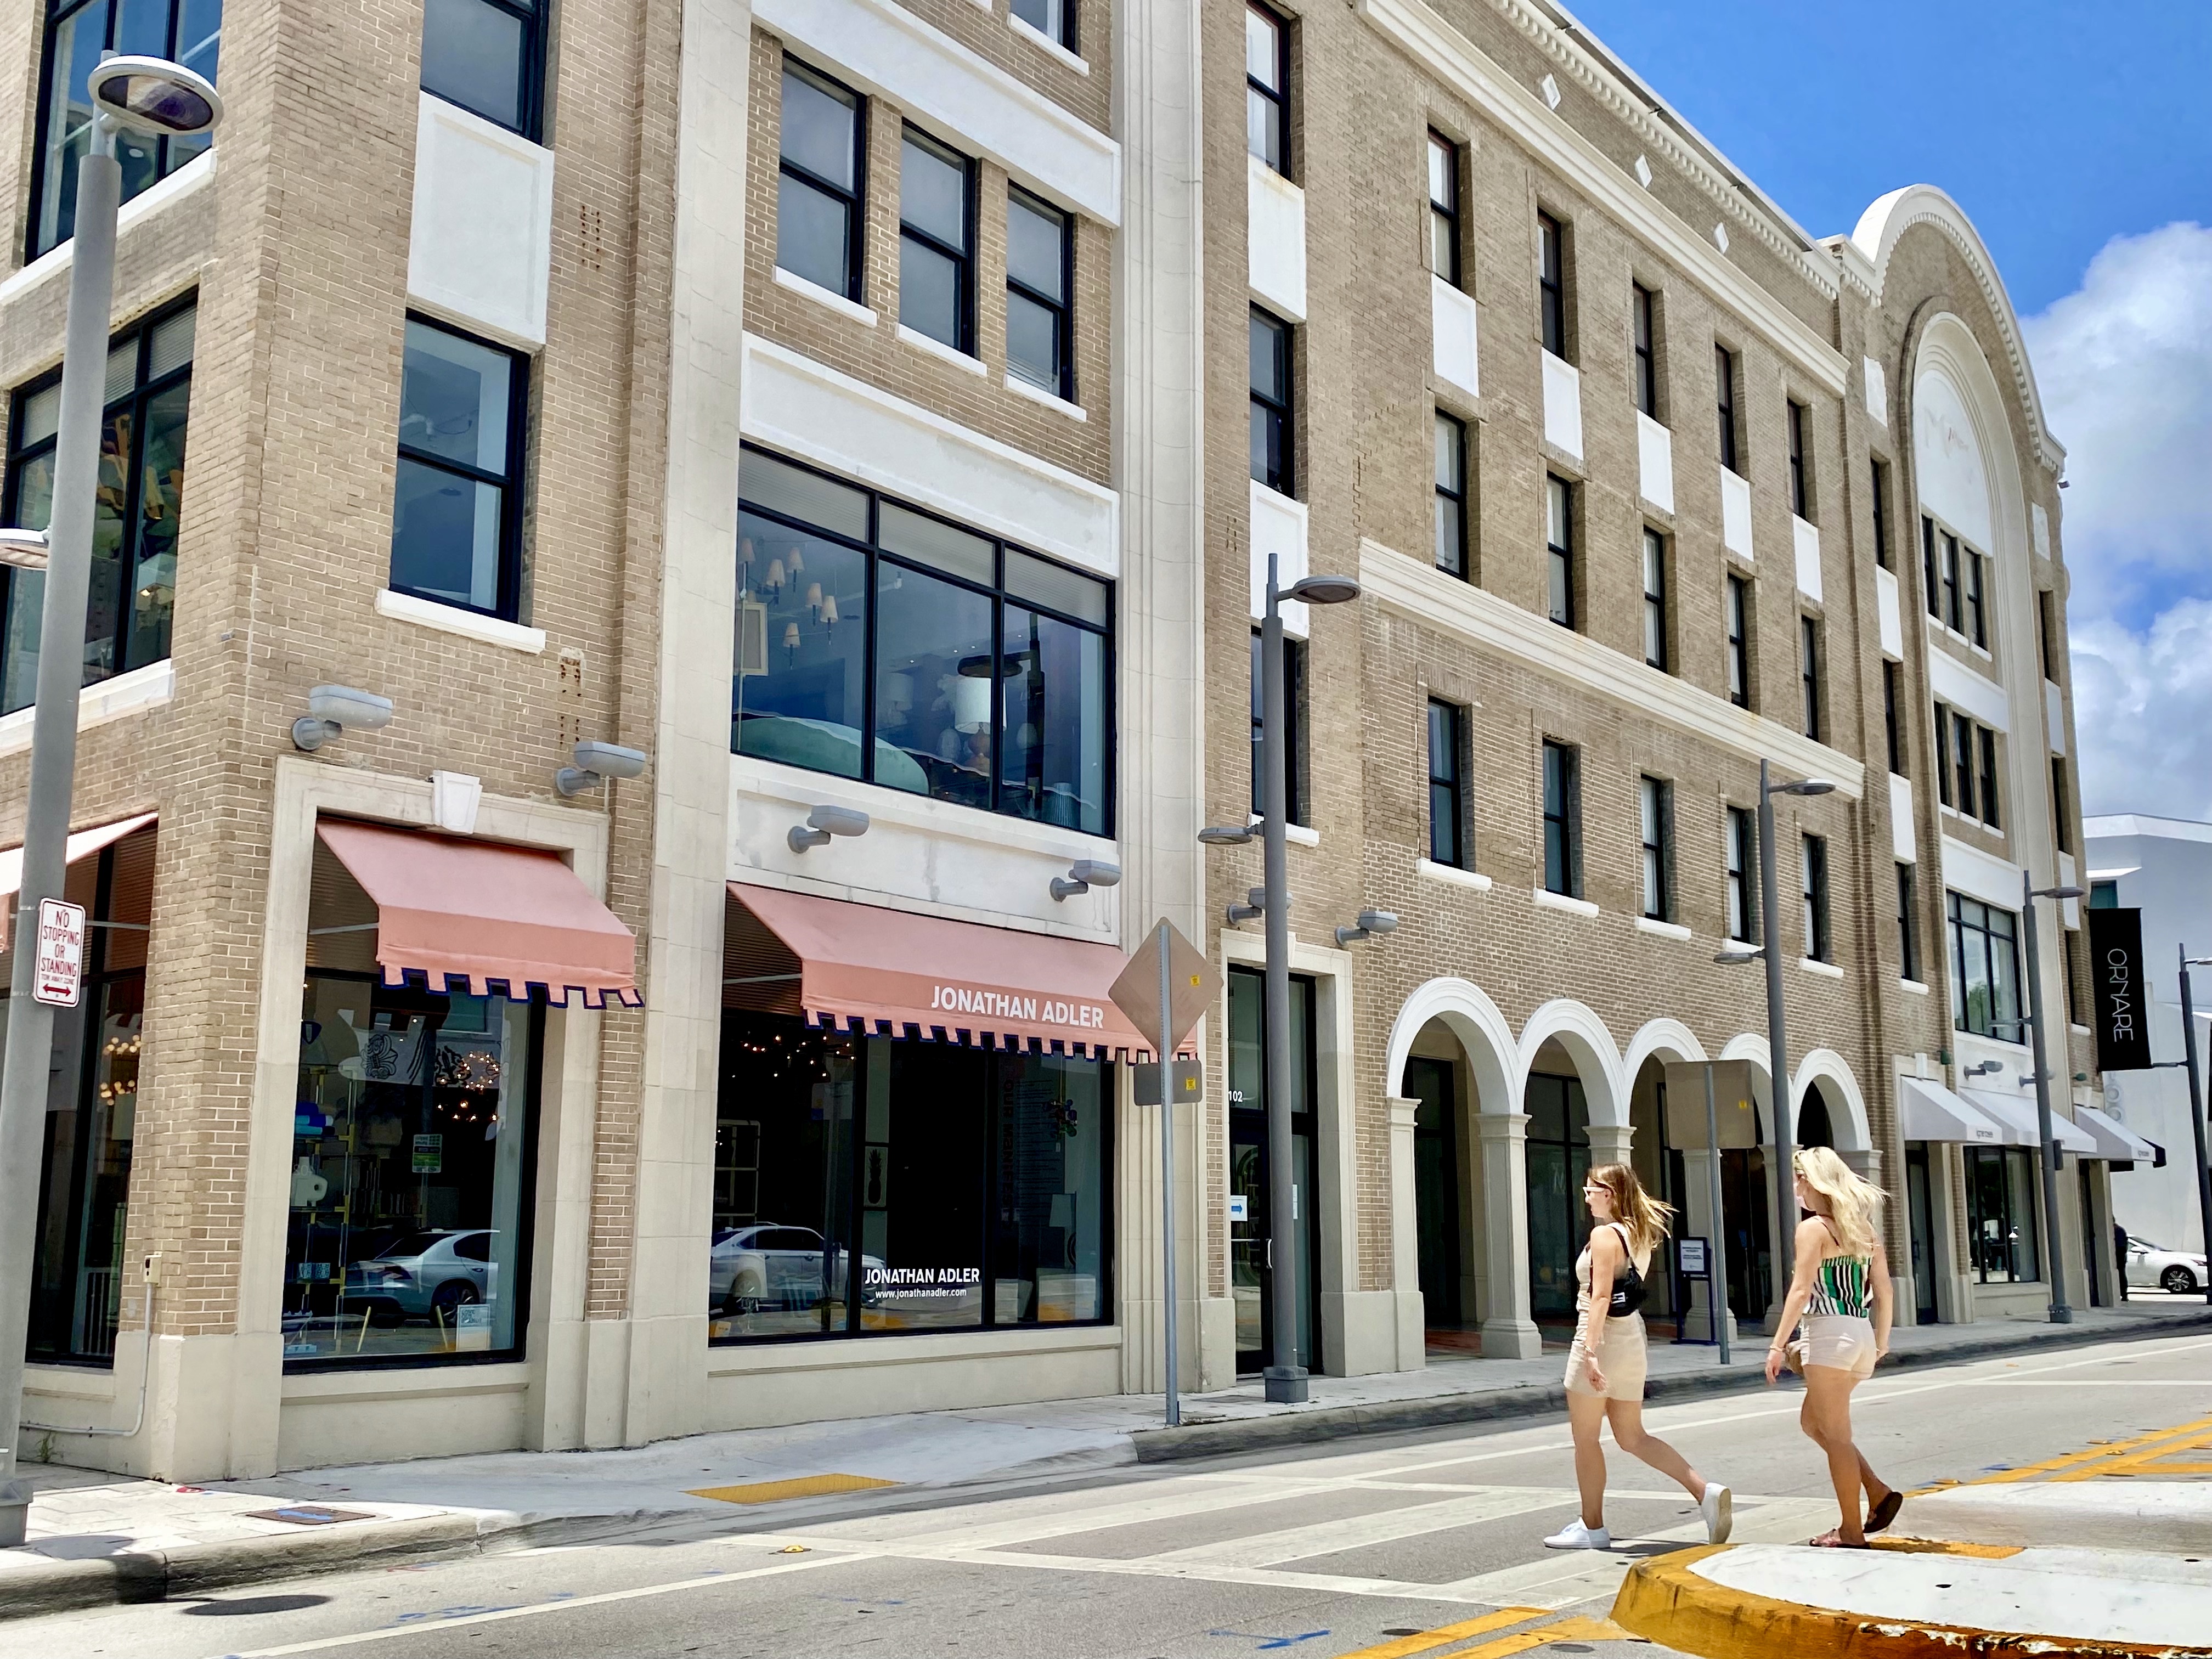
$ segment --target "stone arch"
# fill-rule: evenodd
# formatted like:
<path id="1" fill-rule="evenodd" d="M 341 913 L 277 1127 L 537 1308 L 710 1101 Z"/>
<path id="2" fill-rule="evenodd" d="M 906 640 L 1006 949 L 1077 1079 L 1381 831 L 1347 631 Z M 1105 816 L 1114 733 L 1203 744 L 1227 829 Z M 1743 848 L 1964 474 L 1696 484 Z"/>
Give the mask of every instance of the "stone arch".
<path id="1" fill-rule="evenodd" d="M 1389 1041 L 1385 1094 L 1395 1097 L 1402 1092 L 1405 1064 L 1422 1029 L 1432 1020 L 1441 1020 L 1455 1036 L 1473 1068 L 1478 1110 L 1487 1112 L 1518 1112 L 1523 1071 L 1508 1021 L 1492 1000 L 1473 982 L 1455 977 L 1441 977 L 1425 981 L 1405 1000 L 1395 1021 Z"/>
<path id="2" fill-rule="evenodd" d="M 1628 1089 L 1623 1084 L 1619 1048 L 1602 1019 L 1583 1004 L 1568 998 L 1544 1003 L 1531 1017 L 1521 1036 L 1517 1054 L 1516 1086 L 1524 1086 L 1535 1057 L 1547 1041 L 1557 1039 L 1576 1062 L 1591 1125 L 1625 1128 L 1629 1123 Z"/>
<path id="3" fill-rule="evenodd" d="M 1702 1061 L 1708 1057 L 1699 1040 L 1680 1021 L 1664 1017 L 1648 1021 L 1631 1039 L 1622 1058 L 1620 1073 L 1632 1090 L 1644 1065 L 1654 1057 L 1680 1061 Z"/>
<path id="4" fill-rule="evenodd" d="M 1793 1098 L 1801 1103 L 1816 1079 L 1824 1084 L 1823 1096 L 1828 1105 L 1836 1151 L 1865 1152 L 1872 1150 L 1870 1128 L 1863 1097 L 1856 1079 L 1842 1056 L 1832 1049 L 1817 1048 L 1807 1053 L 1797 1066 L 1792 1086 Z"/>
<path id="5" fill-rule="evenodd" d="M 1770 1050 L 1765 1035 L 1746 1032 L 1736 1035 L 1725 1043 L 1718 1057 L 1723 1060 L 1747 1060 L 1752 1066 L 1755 1105 L 1761 1116 L 1762 1140 L 1771 1137 L 1772 1126 Z"/>

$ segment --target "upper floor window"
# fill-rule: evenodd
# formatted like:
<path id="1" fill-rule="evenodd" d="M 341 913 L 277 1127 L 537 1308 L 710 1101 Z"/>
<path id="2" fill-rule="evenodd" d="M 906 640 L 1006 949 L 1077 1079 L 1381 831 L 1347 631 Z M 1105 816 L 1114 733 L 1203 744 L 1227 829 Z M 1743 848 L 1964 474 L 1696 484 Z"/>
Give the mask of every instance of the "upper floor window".
<path id="1" fill-rule="evenodd" d="M 1103 581 L 872 493 L 748 448 L 741 460 L 738 623 L 731 732 L 732 751 L 1100 836 L 1110 834 L 1112 749 L 1111 588 Z"/>
<path id="2" fill-rule="evenodd" d="M 1656 421 L 1659 416 L 1659 396 L 1656 353 L 1656 302 L 1653 292 L 1638 283 L 1632 286 L 1632 304 L 1636 398 L 1638 411 Z"/>
<path id="3" fill-rule="evenodd" d="M 1306 670 L 1308 641 L 1286 636 L 1284 641 L 1285 694 L 1288 740 L 1285 750 L 1287 818 L 1290 823 L 1305 826 L 1310 821 L 1306 795 Z M 1261 631 L 1255 628 L 1250 635 L 1251 813 L 1256 817 L 1265 814 L 1264 738 L 1264 653 Z"/>
<path id="4" fill-rule="evenodd" d="M 420 85 L 422 89 L 534 141 L 539 137 L 543 53 L 541 0 L 425 0 Z"/>
<path id="5" fill-rule="evenodd" d="M 2057 666 L 2055 593 L 2050 588 L 2038 589 L 2037 597 L 2039 653 L 2042 675 L 2046 681 L 2057 683 L 2060 678 Z"/>
<path id="6" fill-rule="evenodd" d="M 1544 885 L 1547 891 L 1567 896 L 1581 896 L 1579 751 L 1576 746 L 1547 738 L 1543 744 Z"/>
<path id="7" fill-rule="evenodd" d="M 222 17 L 222 0 L 53 0 L 47 8 L 27 257 L 34 259 L 73 235 L 78 167 L 91 145 L 94 112 L 88 88 L 91 71 L 106 52 L 155 56 L 181 64 L 210 81 L 216 82 Z M 209 148 L 210 137 L 163 138 L 133 131 L 118 134 L 116 154 L 122 173 L 121 198 L 127 202 Z"/>
<path id="8" fill-rule="evenodd" d="M 1886 659 L 1882 662 L 1885 726 L 1887 764 L 1891 773 L 1901 776 L 1909 776 L 1905 751 L 1905 741 L 1899 711 L 1901 669 L 1899 665 Z"/>
<path id="9" fill-rule="evenodd" d="M 1467 436 L 1465 423 L 1439 410 L 1435 416 L 1434 444 L 1434 561 L 1437 568 L 1455 575 L 1468 574 Z"/>
<path id="10" fill-rule="evenodd" d="M 1249 434 L 1251 476 L 1255 480 L 1285 495 L 1294 494 L 1292 395 L 1290 325 L 1255 307 L 1249 313 L 1249 339 L 1250 398 Z"/>
<path id="11" fill-rule="evenodd" d="M 1939 526 L 1932 518 L 1923 517 L 1923 585 L 1928 613 L 1981 648 L 1988 647 L 1984 579 L 1985 558 L 1951 532 Z"/>
<path id="12" fill-rule="evenodd" d="M 1896 865 L 1897 915 L 1900 957 L 1900 978 L 1917 982 L 1920 980 L 1917 921 L 1915 900 L 1914 865 L 1899 861 Z"/>
<path id="13" fill-rule="evenodd" d="M 1750 629 L 1752 611 L 1749 583 L 1746 578 L 1731 574 L 1726 577 L 1724 590 L 1724 639 L 1727 696 L 1731 702 L 1747 709 L 1752 706 L 1752 675 L 1750 665 Z"/>
<path id="14" fill-rule="evenodd" d="M 1823 740 L 1823 702 L 1820 669 L 1820 625 L 1812 616 L 1800 616 L 1801 681 L 1804 734 L 1816 741 Z"/>
<path id="15" fill-rule="evenodd" d="M 511 620 L 519 605 L 528 360 L 522 356 L 412 316 L 406 323 L 390 580 L 396 591 Z"/>
<path id="16" fill-rule="evenodd" d="M 1791 509 L 1797 518 L 1811 520 L 1813 514 L 1807 452 L 1808 411 L 1805 405 L 1791 401 L 1787 404 L 1788 459 Z"/>
<path id="17" fill-rule="evenodd" d="M 1538 237 L 1540 300 L 1541 338 L 1544 349 L 1565 360 L 1570 356 L 1565 288 L 1564 231 L 1559 221 L 1549 214 L 1538 213 Z"/>
<path id="18" fill-rule="evenodd" d="M 1048 40 L 1073 52 L 1078 49 L 1075 0 L 1012 0 L 1011 15 L 1037 31 Z"/>
<path id="19" fill-rule="evenodd" d="M 1646 665 L 1663 672 L 1669 670 L 1669 605 L 1666 567 L 1667 545 L 1665 538 L 1658 532 L 1646 526 L 1643 533 L 1642 547 L 1643 617 L 1643 645 Z"/>
<path id="20" fill-rule="evenodd" d="M 1749 808 L 1727 807 L 1724 829 L 1725 921 L 1729 939 L 1754 944 L 1760 942 L 1757 868 L 1757 837 L 1755 816 Z"/>
<path id="21" fill-rule="evenodd" d="M 1891 568 L 1891 560 L 1888 503 L 1888 468 L 1886 463 L 1875 459 L 1871 462 L 1872 510 L 1871 526 L 1875 560 L 1879 568 Z"/>
<path id="22" fill-rule="evenodd" d="M 1457 145 L 1431 129 L 1427 136 L 1427 156 L 1431 266 L 1435 275 L 1455 287 L 1461 285 L 1459 155 Z"/>
<path id="23" fill-rule="evenodd" d="M 775 258 L 779 268 L 857 303 L 862 297 L 863 103 L 858 94 L 787 58 L 782 78 Z"/>
<path id="24" fill-rule="evenodd" d="M 1547 475 L 1546 522 L 1547 590 L 1547 616 L 1551 621 L 1570 629 L 1577 627 L 1576 580 L 1573 536 L 1573 486 L 1555 475 Z"/>
<path id="25" fill-rule="evenodd" d="M 1823 963 L 1833 961 L 1830 921 L 1826 844 L 1824 837 L 1807 833 L 1802 842 L 1802 873 L 1803 910 L 1803 948 L 1807 958 Z"/>
<path id="26" fill-rule="evenodd" d="M 1429 857 L 1435 863 L 1457 867 L 1467 866 L 1465 782 L 1465 711 L 1459 705 L 1432 697 L 1428 702 Z"/>
<path id="27" fill-rule="evenodd" d="M 2070 794 L 2067 763 L 2063 757 L 2053 756 L 2051 760 L 2051 780 L 2055 848 L 2063 853 L 2072 853 Z"/>
<path id="28" fill-rule="evenodd" d="M 900 324 L 965 355 L 974 356 L 974 162 L 909 125 L 903 132 L 900 186 Z"/>
<path id="29" fill-rule="evenodd" d="M 1670 923 L 1674 918 L 1673 857 L 1673 803 L 1671 782 L 1649 776 L 1639 777 L 1639 824 L 1641 845 L 1641 915 L 1647 919 Z"/>
<path id="30" fill-rule="evenodd" d="M 2016 915 L 1950 890 L 1946 896 L 1950 936 L 1954 1029 L 2014 1042 L 2021 1037 Z"/>
<path id="31" fill-rule="evenodd" d="M 1068 216 L 1011 185 L 1008 190 L 1008 222 L 1006 346 L 1009 373 L 1051 395 L 1073 400 L 1073 339 L 1070 316 L 1073 250 L 1073 223 Z"/>
<path id="32" fill-rule="evenodd" d="M 1736 365 L 1735 354 L 1726 348 L 1717 344 L 1715 349 L 1717 424 L 1720 464 L 1731 471 L 1740 471 L 1736 398 Z"/>
<path id="33" fill-rule="evenodd" d="M 169 657 L 196 312 L 190 301 L 112 338 L 107 360 L 82 681 L 88 685 Z M 51 520 L 60 401 L 59 369 L 28 383 L 12 398 L 1 523 L 44 530 Z M 5 581 L 4 627 L 0 627 L 0 714 L 27 708 L 35 701 L 45 574 L 0 566 Z"/>
<path id="34" fill-rule="evenodd" d="M 1247 131 L 1249 151 L 1276 173 L 1288 176 L 1289 71 L 1288 27 L 1281 18 L 1263 6 L 1248 3 L 1246 13 Z"/>
<path id="35" fill-rule="evenodd" d="M 2001 828 L 1996 732 L 1938 701 L 1934 706 L 1940 803 L 1970 818 L 1978 817 L 1992 829 Z"/>

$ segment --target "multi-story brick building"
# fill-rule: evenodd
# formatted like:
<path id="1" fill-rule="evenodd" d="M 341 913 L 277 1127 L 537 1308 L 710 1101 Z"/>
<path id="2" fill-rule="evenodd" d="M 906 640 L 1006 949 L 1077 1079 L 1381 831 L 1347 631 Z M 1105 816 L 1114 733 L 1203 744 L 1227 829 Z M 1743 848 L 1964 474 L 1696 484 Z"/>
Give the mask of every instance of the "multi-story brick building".
<path id="1" fill-rule="evenodd" d="M 1428 1345 L 1530 1352 L 1571 1263 L 1578 1161 L 1632 1155 L 1702 1219 L 1697 1158 L 1668 1155 L 1655 1099 L 1662 1060 L 1765 1055 L 1757 973 L 1711 961 L 1730 937 L 1778 937 L 1787 963 L 1799 1139 L 1827 1139 L 1898 1192 L 1894 1258 L 1923 1318 L 2027 1312 L 2044 1299 L 2015 1101 L 1962 1098 L 1963 1067 L 2018 1066 L 2017 872 L 2070 880 L 2057 468 L 2013 315 L 1972 227 L 1932 188 L 1885 198 L 1848 239 L 1811 240 L 1565 18 L 1506 0 L 1379 0 L 1297 10 L 1162 0 L 758 0 L 596 16 L 499 0 L 297 15 L 259 0 L 168 0 L 155 42 L 106 0 L 14 0 L 0 14 L 23 116 L 0 140 L 9 261 L 0 287 L 0 382 L 11 389 L 3 511 L 43 522 L 85 70 L 102 46 L 160 50 L 217 73 L 229 111 L 212 152 L 129 155 L 71 879 L 102 927 L 82 1017 L 61 1027 L 50 1102 L 27 1413 L 55 1455 L 183 1477 L 453 1449 L 625 1443 L 711 1427 L 1160 1385 L 1159 1144 L 1121 1064 L 1143 1042 L 1103 995 L 1126 945 L 1164 914 L 1227 969 L 1206 1107 L 1176 1123 L 1185 1382 L 1226 1383 L 1261 1355 L 1267 1278 L 1255 931 L 1219 921 L 1258 863 L 1196 836 L 1250 807 L 1255 561 L 1358 575 L 1358 604 L 1294 617 L 1297 1185 L 1309 1363 L 1337 1372 L 1418 1366 Z M 0 643 L 0 818 L 21 823 L 38 582 L 12 576 Z M 1760 758 L 1838 787 L 1782 812 L 1786 917 L 1763 929 L 1743 820 Z M 1759 1310 L 1770 1200 L 1759 1152 L 1727 1154 L 1740 1313 Z M 319 684 L 390 697 L 387 726 L 294 732 Z M 642 750 L 641 777 L 561 777 L 580 741 Z M 1370 904 L 1401 915 L 1397 933 L 1346 950 L 1317 942 Z M 2054 1008 L 2078 917 L 2045 912 Z"/>

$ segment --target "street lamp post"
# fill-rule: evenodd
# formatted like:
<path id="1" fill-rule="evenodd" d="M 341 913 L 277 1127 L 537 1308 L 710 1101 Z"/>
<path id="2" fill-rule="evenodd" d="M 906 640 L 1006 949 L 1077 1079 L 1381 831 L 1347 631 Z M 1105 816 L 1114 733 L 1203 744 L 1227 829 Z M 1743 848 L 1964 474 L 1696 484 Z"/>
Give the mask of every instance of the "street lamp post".
<path id="1" fill-rule="evenodd" d="M 2033 910 L 2038 897 L 2062 900 L 2082 896 L 2082 890 L 2074 885 L 2034 890 L 2031 876 L 2023 869 L 2022 884 L 2030 1008 L 2027 1022 L 2031 1030 L 2032 1055 L 2037 1103 L 2047 1261 L 2051 1281 L 2051 1297 L 2048 1310 L 2049 1323 L 2072 1323 L 2073 1313 L 2067 1301 L 2063 1273 L 2063 1243 L 2058 1217 L 2057 1175 L 2060 1152 L 2054 1140 L 2049 1087 L 2051 1075 L 2046 1063 L 2045 1012 L 2039 964 L 2039 932 Z"/>
<path id="2" fill-rule="evenodd" d="M 1269 553 L 1261 642 L 1262 713 L 1261 748 L 1263 885 L 1260 904 L 1265 914 L 1266 964 L 1264 1011 L 1269 1188 L 1268 1254 L 1272 1276 L 1272 1364 L 1262 1372 L 1267 1399 L 1273 1403 L 1301 1403 L 1308 1399 L 1308 1370 L 1300 1363 L 1296 1327 L 1299 1299 L 1293 1218 L 1296 1175 L 1290 1097 L 1287 844 L 1287 705 L 1281 603 L 1286 599 L 1316 605 L 1345 603 L 1358 597 L 1358 584 L 1346 576 L 1306 576 L 1285 590 L 1279 588 L 1277 556 Z M 1200 840 L 1213 845 L 1249 843 L 1251 828 L 1203 830 Z"/>
<path id="3" fill-rule="evenodd" d="M 183 137 L 212 131 L 222 110 L 213 85 L 181 66 L 159 58 L 111 56 L 93 69 L 90 89 L 96 109 L 89 150 L 79 165 L 51 520 L 48 528 L 21 884 L 15 917 L 9 1038 L 0 1076 L 0 1547 L 20 1546 L 26 1538 L 30 1492 L 15 1467 L 53 1019 L 52 1008 L 33 998 L 40 903 L 64 894 L 103 412 L 114 250 L 122 180 L 113 143 L 122 129 Z M 4 537 L 6 562 L 36 568 L 40 550 L 20 531 Z"/>
<path id="4" fill-rule="evenodd" d="M 2208 1166 L 2207 1127 L 2194 1028 L 2191 969 L 2212 963 L 2212 958 L 2192 958 L 2187 956 L 2185 945 L 2180 947 L 2180 1003 L 2185 1040 L 2185 1048 L 2202 1231 L 2208 1255 L 2212 1255 L 2212 1166 Z M 2205 1293 L 2208 1303 L 2212 1303 L 2212 1278 L 2208 1279 Z"/>
<path id="5" fill-rule="evenodd" d="M 1723 951 L 1715 957 L 1717 962 L 1734 964 L 1762 957 L 1765 963 L 1770 1057 L 1770 1108 L 1774 1121 L 1778 1284 L 1786 1287 L 1794 1272 L 1795 1194 L 1794 1182 L 1794 1134 L 1779 939 L 1778 885 L 1772 799 L 1776 794 L 1816 796 L 1833 792 L 1833 782 L 1815 777 L 1779 786 L 1771 781 L 1769 761 L 1759 762 L 1759 802 L 1758 812 L 1761 900 L 1765 919 L 1762 945 L 1748 951 Z"/>

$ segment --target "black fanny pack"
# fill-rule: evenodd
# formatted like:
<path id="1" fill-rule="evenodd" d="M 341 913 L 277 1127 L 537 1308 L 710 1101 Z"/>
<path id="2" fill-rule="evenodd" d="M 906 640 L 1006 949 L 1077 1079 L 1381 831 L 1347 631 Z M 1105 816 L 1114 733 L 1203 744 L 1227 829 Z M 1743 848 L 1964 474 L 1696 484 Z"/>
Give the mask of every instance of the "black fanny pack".
<path id="1" fill-rule="evenodd" d="M 1624 1259 L 1621 1271 L 1613 1278 L 1607 1312 L 1608 1318 L 1622 1318 L 1638 1313 L 1648 1298 L 1649 1286 L 1628 1251 L 1624 1239 Z"/>

